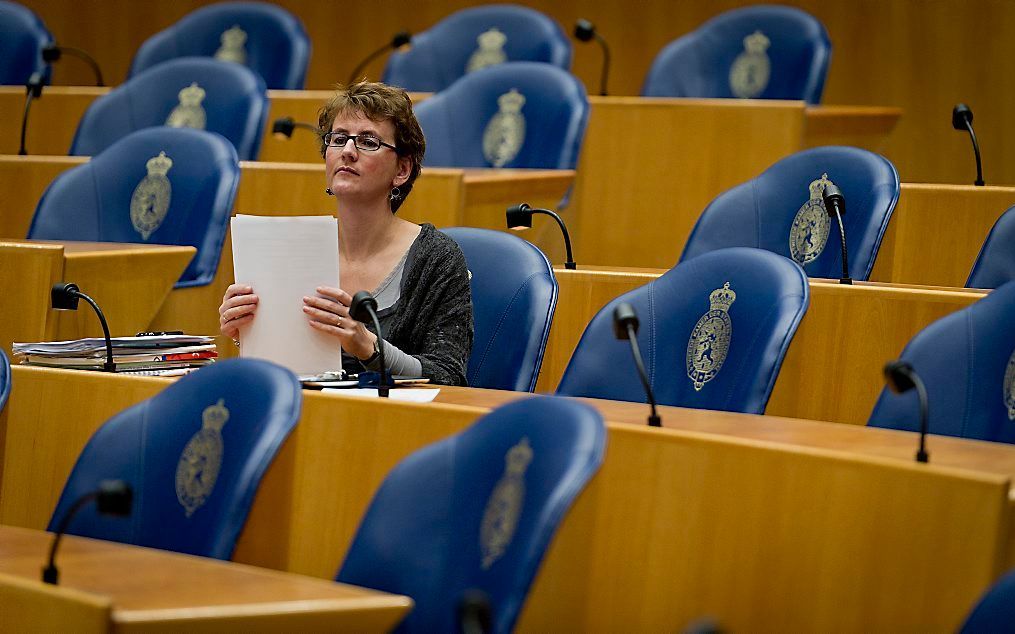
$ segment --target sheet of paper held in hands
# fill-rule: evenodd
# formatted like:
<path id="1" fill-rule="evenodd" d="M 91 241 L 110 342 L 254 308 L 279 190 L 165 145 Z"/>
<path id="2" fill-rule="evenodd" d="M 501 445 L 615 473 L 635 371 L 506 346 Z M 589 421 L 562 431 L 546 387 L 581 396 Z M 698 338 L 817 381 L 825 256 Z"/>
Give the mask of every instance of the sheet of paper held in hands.
<path id="1" fill-rule="evenodd" d="M 312 374 L 341 369 L 341 352 L 337 339 L 312 329 L 303 309 L 303 296 L 313 296 L 318 286 L 339 287 L 337 218 L 325 216 L 295 217 L 268 217 L 237 215 L 231 219 L 231 230 L 235 281 L 252 287 L 259 300 L 255 320 L 241 330 L 241 356 L 267 359 L 289 368 L 297 374 Z"/>

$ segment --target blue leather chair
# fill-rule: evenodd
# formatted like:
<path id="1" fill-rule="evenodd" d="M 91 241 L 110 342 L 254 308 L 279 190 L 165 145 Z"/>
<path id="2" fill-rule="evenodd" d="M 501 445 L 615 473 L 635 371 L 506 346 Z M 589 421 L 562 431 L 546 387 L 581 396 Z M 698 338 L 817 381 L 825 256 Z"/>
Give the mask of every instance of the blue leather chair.
<path id="1" fill-rule="evenodd" d="M 106 479 L 122 479 L 134 490 L 133 512 L 127 519 L 99 515 L 93 504 L 82 508 L 70 523 L 69 532 L 78 535 L 228 560 L 243 527 L 260 480 L 300 416 L 301 384 L 289 370 L 263 360 L 231 359 L 208 366 L 170 385 L 157 395 L 114 416 L 95 432 L 81 453 L 69 477 L 49 524 L 52 531 L 74 502 Z"/>
<path id="2" fill-rule="evenodd" d="M 269 89 L 303 89 L 311 51 L 310 41 L 300 20 L 289 12 L 276 5 L 263 2 L 223 2 L 202 7 L 190 13 L 168 28 L 152 36 L 141 45 L 134 58 L 128 74 L 128 79 L 162 62 L 179 57 L 196 56 L 211 57 L 243 64 L 261 76 Z"/>
<path id="3" fill-rule="evenodd" d="M 432 167 L 485 167 L 567 169 L 575 169 L 588 118 L 589 105 L 583 84 L 568 72 L 547 64 L 534 62 L 513 62 L 490 67 L 467 75 L 442 92 L 418 104 L 414 110 L 427 139 L 426 165 Z"/>
<path id="4" fill-rule="evenodd" d="M 11 372 L 9 360 L 4 350 L 0 347 L 0 412 L 2 412 L 11 390 Z"/>
<path id="5" fill-rule="evenodd" d="M 911 364 L 925 384 L 928 397 L 929 433 L 1001 442 L 1015 443 L 1015 327 L 1015 282 L 1008 282 L 967 308 L 953 313 L 929 325 L 911 339 L 899 358 Z M 920 420 L 919 406 L 915 389 L 899 396 L 885 388 L 869 419 L 869 426 L 918 431 Z"/>
<path id="6" fill-rule="evenodd" d="M 428 30 L 413 36 L 411 46 L 408 50 L 391 53 L 381 81 L 415 92 L 441 92 L 467 73 L 482 67 L 510 61 L 528 61 L 548 63 L 565 70 L 570 70 L 572 51 L 570 39 L 555 20 L 531 8 L 509 4 L 490 4 L 461 10 L 449 16 Z"/>
<path id="7" fill-rule="evenodd" d="M 802 266 L 810 277 L 837 278 L 841 276 L 841 241 L 837 220 L 828 216 L 820 199 L 824 188 L 823 175 L 842 190 L 846 201 L 846 213 L 842 216 L 847 238 L 849 273 L 854 280 L 869 279 L 882 239 L 899 196 L 900 188 L 899 176 L 892 164 L 882 156 L 858 148 L 829 146 L 800 151 L 777 162 L 757 177 L 723 193 L 713 200 L 700 216 L 685 246 L 680 262 L 716 249 L 737 246 L 762 248 L 793 259 Z"/>
<path id="8" fill-rule="evenodd" d="M 19 4 L 0 0 L 0 85 L 25 85 L 33 73 L 40 72 L 48 81 L 50 68 L 43 61 L 41 52 L 44 47 L 53 43 L 53 38 L 39 17 L 29 9 Z"/>
<path id="9" fill-rule="evenodd" d="M 831 56 L 831 44 L 824 26 L 814 17 L 800 9 L 776 5 L 755 5 L 725 12 L 709 20 L 695 31 L 675 40 L 662 49 L 653 62 L 642 89 L 642 95 L 652 97 L 753 98 L 803 100 L 813 104 L 820 102 Z"/>
<path id="10" fill-rule="evenodd" d="M 176 288 L 209 284 L 216 272 L 240 174 L 236 152 L 231 143 L 218 134 L 184 128 L 157 127 L 140 130 L 121 139 L 87 163 L 60 174 L 48 187 L 37 206 L 28 235 L 32 239 L 94 241 L 195 246 L 198 251 L 178 282 Z"/>
<path id="11" fill-rule="evenodd" d="M 552 397 L 534 397 L 510 403 L 491 412 L 463 432 L 413 453 L 387 475 L 365 514 L 336 580 L 410 596 L 416 605 L 397 630 L 403 632 L 462 632 L 455 613 L 464 594 L 471 589 L 486 593 L 493 612 L 492 632 L 511 632 L 548 544 L 572 503 L 602 463 L 607 438 L 600 413 L 585 404 Z"/>
<path id="12" fill-rule="evenodd" d="M 732 248 L 714 251 L 676 266 L 653 282 L 618 297 L 603 308 L 588 325 L 562 377 L 557 394 L 645 402 L 645 393 L 636 370 L 628 341 L 616 339 L 613 332 L 613 311 L 619 302 L 631 303 L 640 319 L 638 342 L 657 402 L 664 405 L 763 414 L 785 355 L 809 302 L 809 286 L 803 271 L 791 261 L 759 249 Z"/>
<path id="13" fill-rule="evenodd" d="M 962 634 L 1015 634 L 1015 570 L 1010 571 L 985 593 L 969 615 L 959 631 Z"/>
<path id="14" fill-rule="evenodd" d="M 83 115 L 70 148 L 70 154 L 90 156 L 98 154 L 131 132 L 153 126 L 187 127 L 217 132 L 233 143 L 240 160 L 256 160 L 258 153 L 269 105 L 264 83 L 256 74 L 245 67 L 208 58 L 191 57 L 171 60 L 153 67 L 135 76 L 109 93 L 95 100 Z"/>
<path id="15" fill-rule="evenodd" d="M 1006 211 L 996 222 L 987 237 L 976 260 L 965 285 L 968 288 L 996 288 L 1001 285 L 1015 279 L 1015 219 L 1015 205 Z"/>
<path id="16" fill-rule="evenodd" d="M 458 243 L 464 254 L 470 271 L 475 335 L 467 373 L 468 385 L 475 387 L 534 392 L 557 299 L 558 286 L 549 261 L 539 249 L 517 236 L 494 230 L 460 227 L 442 230 Z"/>

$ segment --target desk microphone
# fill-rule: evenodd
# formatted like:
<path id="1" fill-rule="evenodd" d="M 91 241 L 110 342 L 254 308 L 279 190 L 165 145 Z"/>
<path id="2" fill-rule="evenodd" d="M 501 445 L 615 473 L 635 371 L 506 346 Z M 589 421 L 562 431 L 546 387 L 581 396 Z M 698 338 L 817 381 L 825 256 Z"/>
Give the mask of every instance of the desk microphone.
<path id="1" fill-rule="evenodd" d="M 44 81 L 42 73 L 37 72 L 32 74 L 26 84 L 26 99 L 21 128 L 19 155 L 27 155 L 26 145 L 27 123 L 31 105 L 33 99 L 41 98 L 43 89 Z"/>
<path id="2" fill-rule="evenodd" d="M 633 307 L 629 303 L 623 302 L 616 306 L 613 317 L 614 334 L 618 340 L 629 340 L 637 370 L 651 407 L 651 411 L 648 421 L 649 426 L 660 427 L 661 422 L 656 410 L 656 403 L 643 362 L 637 340 L 637 333 L 639 322 Z"/>
<path id="3" fill-rule="evenodd" d="M 925 387 L 920 377 L 909 363 L 899 360 L 895 360 L 886 364 L 883 369 L 884 375 L 889 388 L 896 394 L 902 394 L 915 387 L 918 395 L 921 419 L 920 424 L 920 442 L 916 458 L 918 462 L 927 463 L 930 458 L 925 448 L 925 438 L 928 431 L 929 406 Z"/>
<path id="4" fill-rule="evenodd" d="M 79 287 L 73 283 L 58 282 L 51 290 L 51 303 L 53 308 L 59 310 L 78 310 L 78 299 L 83 299 L 92 306 L 98 317 L 104 333 L 107 355 L 107 359 L 103 366 L 103 370 L 109 372 L 115 372 L 116 368 L 113 358 L 112 345 L 108 325 L 103 313 L 95 301 L 87 295 L 80 292 Z"/>
<path id="5" fill-rule="evenodd" d="M 488 595 L 483 591 L 476 589 L 470 589 L 465 591 L 458 605 L 458 620 L 461 634 L 486 634 L 493 631 L 493 612 Z"/>
<path id="6" fill-rule="evenodd" d="M 395 33 L 390 42 L 372 52 L 355 67 L 348 80 L 348 84 L 353 84 L 362 71 L 372 60 L 390 50 L 396 50 L 411 42 L 411 33 L 405 31 Z"/>
<path id="7" fill-rule="evenodd" d="M 952 117 L 952 122 L 953 128 L 960 131 L 964 130 L 968 130 L 972 143 L 976 162 L 977 172 L 977 178 L 974 182 L 974 186 L 982 186 L 985 184 L 982 176 L 982 169 L 980 152 L 977 140 L 972 124 L 973 118 L 973 114 L 970 108 L 966 104 L 960 103 L 953 108 Z"/>
<path id="8" fill-rule="evenodd" d="M 353 296 L 349 308 L 350 317 L 366 324 L 368 318 L 372 321 L 377 339 L 377 347 L 380 364 L 380 373 L 378 387 L 378 396 L 386 398 L 389 396 L 389 382 L 386 376 L 387 372 L 384 354 L 384 344 L 382 332 L 377 314 L 378 305 L 376 300 L 368 291 L 359 291 Z"/>
<path id="9" fill-rule="evenodd" d="M 514 230 L 524 230 L 532 227 L 532 213 L 538 213 L 548 215 L 555 219 L 562 232 L 565 243 L 566 255 L 565 269 L 576 270 L 576 264 L 573 259 L 571 244 L 567 228 L 561 217 L 550 209 L 532 208 L 526 203 L 522 203 L 509 207 L 506 212 L 506 219 L 508 228 Z"/>
<path id="10" fill-rule="evenodd" d="M 47 566 L 42 569 L 42 581 L 48 584 L 57 585 L 59 581 L 59 571 L 55 564 L 55 557 L 61 539 L 74 515 L 88 502 L 95 500 L 98 512 L 103 515 L 125 517 L 130 515 L 132 506 L 133 492 L 129 484 L 121 480 L 104 480 L 100 484 L 98 489 L 83 495 L 76 500 L 61 520 L 56 530 L 49 554 Z"/>
<path id="11" fill-rule="evenodd" d="M 77 48 L 65 46 L 59 46 L 55 44 L 50 44 L 42 49 L 42 55 L 44 62 L 48 65 L 59 60 L 64 53 L 69 54 L 85 61 L 91 68 L 95 76 L 96 86 L 100 87 L 104 87 L 103 77 L 99 66 L 93 57 L 83 50 Z"/>
<path id="12" fill-rule="evenodd" d="M 832 183 L 830 183 L 824 187 L 823 197 L 825 208 L 829 216 L 833 216 L 837 219 L 840 233 L 841 243 L 842 271 L 840 281 L 841 284 L 852 284 L 848 270 L 848 259 L 846 238 L 842 218 L 845 212 L 845 200 L 840 188 Z"/>
<path id="13" fill-rule="evenodd" d="M 600 46 L 603 52 L 603 64 L 601 73 L 600 96 L 607 96 L 607 82 L 610 63 L 610 52 L 607 43 L 603 37 L 597 33 L 594 25 L 589 21 L 580 17 L 576 22 L 574 32 L 574 36 L 580 41 L 587 42 L 594 38 Z"/>

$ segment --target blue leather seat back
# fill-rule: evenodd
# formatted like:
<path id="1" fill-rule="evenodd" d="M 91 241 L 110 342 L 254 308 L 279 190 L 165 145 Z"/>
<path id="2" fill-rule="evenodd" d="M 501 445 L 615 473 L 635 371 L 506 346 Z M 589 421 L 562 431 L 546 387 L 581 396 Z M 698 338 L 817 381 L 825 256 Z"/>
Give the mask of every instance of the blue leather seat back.
<path id="1" fill-rule="evenodd" d="M 551 538 L 573 502 L 602 463 L 607 438 L 600 414 L 585 404 L 552 397 L 534 397 L 510 403 L 491 412 L 463 432 L 422 449 L 407 457 L 388 474 L 367 510 L 336 580 L 411 596 L 416 605 L 398 629 L 404 632 L 461 632 L 455 611 L 464 592 L 475 588 L 488 594 L 494 615 L 492 631 L 510 633 Z"/>
<path id="2" fill-rule="evenodd" d="M 42 57 L 41 52 L 44 47 L 53 43 L 53 38 L 42 21 L 33 11 L 19 4 L 0 0 L 0 85 L 25 85 L 33 73 L 40 72 L 48 80 L 50 72 Z"/>
<path id="3" fill-rule="evenodd" d="M 984 243 L 965 284 L 966 288 L 995 288 L 1015 279 L 1015 219 L 1015 205 L 1003 213 L 993 226 Z"/>
<path id="4" fill-rule="evenodd" d="M 297 17 L 277 5 L 263 2 L 222 2 L 203 7 L 188 14 L 166 29 L 153 35 L 141 45 L 133 60 L 128 76 L 132 77 L 160 63 L 174 58 L 192 56 L 217 57 L 230 61 L 239 61 L 262 77 L 268 89 L 302 90 L 311 52 L 311 45 L 302 23 Z M 229 36 L 224 34 L 235 27 L 242 31 L 235 47 L 228 45 Z"/>
<path id="5" fill-rule="evenodd" d="M 1011 570 L 985 593 L 969 615 L 959 631 L 960 634 L 1015 634 L 1015 570 Z"/>
<path id="6" fill-rule="evenodd" d="M 415 92 L 441 92 L 468 72 L 470 64 L 479 65 L 492 62 L 530 61 L 548 63 L 565 70 L 571 69 L 572 48 L 569 38 L 555 20 L 531 8 L 508 4 L 490 4 L 461 10 L 449 16 L 428 30 L 413 36 L 410 49 L 391 53 L 381 81 Z M 474 57 L 481 48 L 480 37 L 493 29 L 499 30 L 503 37 L 494 36 L 489 40 L 482 40 L 492 46 L 478 57 Z"/>
<path id="7" fill-rule="evenodd" d="M 133 511 L 128 519 L 99 515 L 94 505 L 87 505 L 73 518 L 68 531 L 74 534 L 228 560 L 245 521 L 262 476 L 299 418 L 302 397 L 300 383 L 290 371 L 263 360 L 231 359 L 208 366 L 170 385 L 157 395 L 114 416 L 95 432 L 82 452 L 71 473 L 49 524 L 52 531 L 73 503 L 106 479 L 123 479 L 134 489 Z"/>
<path id="8" fill-rule="evenodd" d="M 549 261 L 538 248 L 517 236 L 494 230 L 458 227 L 442 230 L 458 243 L 464 254 L 470 271 L 475 335 L 467 373 L 468 385 L 476 387 L 532 392 L 535 387 L 549 332 L 557 298 L 558 286 Z"/>
<path id="9" fill-rule="evenodd" d="M 195 246 L 197 251 L 176 287 L 203 285 L 211 282 L 215 275 L 239 179 L 239 169 L 236 152 L 231 143 L 218 134 L 183 128 L 158 127 L 144 129 L 124 137 L 87 163 L 60 174 L 48 187 L 39 202 L 28 235 L 32 239 L 94 241 Z M 166 173 L 166 159 L 158 159 L 163 151 L 172 164 Z M 164 204 L 166 211 L 159 224 L 159 212 Z"/>
<path id="10" fill-rule="evenodd" d="M 967 308 L 953 313 L 929 325 L 909 342 L 899 358 L 911 364 L 924 383 L 929 398 L 929 433 L 1011 443 L 1015 443 L 1015 303 L 1015 282 L 1008 282 Z M 898 396 L 885 387 L 869 419 L 870 426 L 918 431 L 920 420 L 919 405 L 915 389 Z"/>
<path id="11" fill-rule="evenodd" d="M 802 100 L 815 104 L 820 102 L 831 55 L 831 44 L 825 27 L 814 17 L 800 9 L 776 5 L 757 5 L 729 11 L 712 18 L 695 31 L 675 40 L 662 49 L 653 62 L 642 89 L 642 96 L 664 97 L 724 98 L 739 97 Z M 762 41 L 746 40 L 757 32 L 765 37 Z M 740 84 L 733 76 L 741 72 L 746 83 Z M 767 82 L 765 75 L 765 62 L 758 57 L 767 58 Z"/>
<path id="12" fill-rule="evenodd" d="M 427 139 L 426 165 L 432 167 L 483 167 L 575 169 L 588 118 L 589 105 L 583 84 L 568 72 L 547 64 L 534 62 L 512 62 L 491 67 L 471 73 L 440 93 L 418 104 L 414 110 Z M 484 136 L 502 124 L 514 131 L 491 149 Z M 516 126 L 519 120 L 512 110 L 518 103 L 518 97 L 505 97 L 514 91 L 524 99 L 519 111 L 523 121 L 521 130 Z M 518 146 L 510 144 L 513 138 L 519 142 Z"/>
<path id="13" fill-rule="evenodd" d="M 188 57 L 176 59 L 154 66 L 94 101 L 82 117 L 70 149 L 70 155 L 94 156 L 131 132 L 148 127 L 168 125 L 206 130 L 220 134 L 233 143 L 240 160 L 256 160 L 268 111 L 268 100 L 264 83 L 255 73 L 240 65 L 207 58 Z"/>
<path id="14" fill-rule="evenodd" d="M 7 399 L 11 390 L 11 370 L 9 360 L 4 350 L 0 347 L 0 412 L 2 412 Z"/>
<path id="15" fill-rule="evenodd" d="M 854 280 L 867 280 L 873 268 L 876 256 L 900 192 L 899 176 L 892 164 L 882 156 L 857 148 L 837 146 L 826 146 L 798 152 L 777 162 L 760 175 L 719 195 L 703 211 L 689 237 L 681 257 L 681 262 L 716 249 L 737 246 L 761 248 L 797 260 L 810 277 L 837 278 L 841 276 L 841 240 L 836 219 L 827 217 L 822 200 L 811 203 L 811 185 L 825 176 L 842 190 L 846 203 L 846 213 L 842 216 L 847 238 L 849 273 Z M 816 186 L 819 198 L 824 186 Z"/>
<path id="16" fill-rule="evenodd" d="M 664 405 L 763 414 L 787 350 L 809 303 L 809 286 L 803 271 L 791 261 L 759 249 L 732 248 L 715 251 L 677 265 L 658 279 L 611 301 L 594 317 L 586 329 L 561 379 L 557 394 L 640 402 L 648 401 L 634 364 L 629 341 L 616 339 L 613 332 L 613 311 L 620 302 L 630 302 L 639 317 L 638 343 L 657 402 Z"/>

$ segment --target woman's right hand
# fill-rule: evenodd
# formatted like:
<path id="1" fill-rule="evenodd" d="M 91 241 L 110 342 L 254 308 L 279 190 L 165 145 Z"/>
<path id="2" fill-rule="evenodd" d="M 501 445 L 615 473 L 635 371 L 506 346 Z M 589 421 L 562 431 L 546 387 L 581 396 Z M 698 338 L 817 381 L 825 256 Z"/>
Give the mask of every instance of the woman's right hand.
<path id="1" fill-rule="evenodd" d="M 254 293 L 251 286 L 242 284 L 231 284 L 226 291 L 219 309 L 220 319 L 220 330 L 222 334 L 237 341 L 240 328 L 248 324 L 253 320 L 259 299 Z"/>

